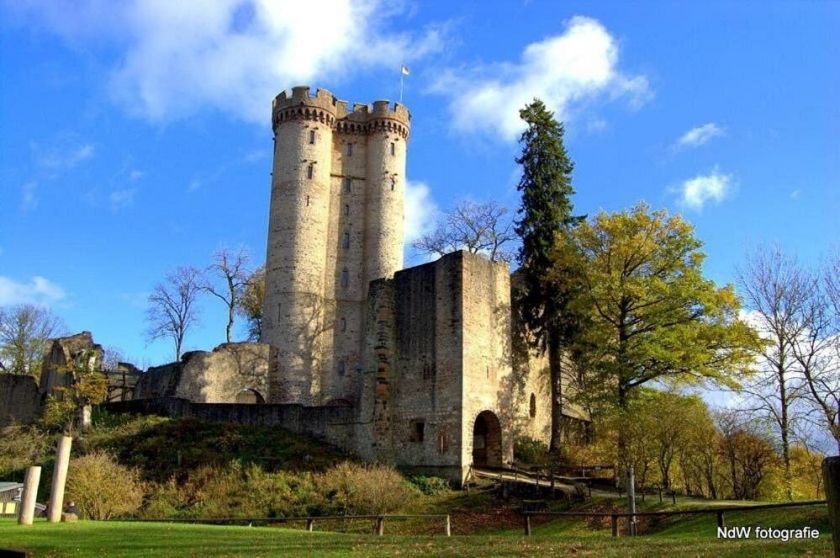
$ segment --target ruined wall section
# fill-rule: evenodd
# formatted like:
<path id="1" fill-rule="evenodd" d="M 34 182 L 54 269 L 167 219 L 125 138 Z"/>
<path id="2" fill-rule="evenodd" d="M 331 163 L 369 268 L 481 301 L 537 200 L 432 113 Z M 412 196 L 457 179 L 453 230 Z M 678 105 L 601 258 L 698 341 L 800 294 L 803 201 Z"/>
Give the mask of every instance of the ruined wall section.
<path id="1" fill-rule="evenodd" d="M 490 411 L 498 418 L 502 432 L 501 462 L 496 462 L 497 456 L 491 455 L 488 464 L 494 466 L 503 466 L 512 461 L 514 408 L 516 391 L 512 378 L 511 315 L 509 274 L 507 264 L 492 262 L 481 256 L 460 251 L 464 287 L 460 301 L 463 306 L 463 406 L 462 437 L 465 441 L 462 451 L 462 462 L 471 464 L 473 455 L 473 429 L 478 415 L 484 411 Z"/>
<path id="2" fill-rule="evenodd" d="M 5 426 L 13 424 L 29 424 L 35 421 L 40 410 L 41 395 L 35 379 L 29 375 L 0 374 L 0 426 Z"/>
<path id="3" fill-rule="evenodd" d="M 189 357 L 184 360 L 174 396 L 200 403 L 235 403 L 239 395 L 247 391 L 260 396 L 256 399 L 266 399 L 268 392 L 269 345 L 261 343 L 228 343 L 216 347 L 212 352 L 200 351 L 189 353 Z"/>

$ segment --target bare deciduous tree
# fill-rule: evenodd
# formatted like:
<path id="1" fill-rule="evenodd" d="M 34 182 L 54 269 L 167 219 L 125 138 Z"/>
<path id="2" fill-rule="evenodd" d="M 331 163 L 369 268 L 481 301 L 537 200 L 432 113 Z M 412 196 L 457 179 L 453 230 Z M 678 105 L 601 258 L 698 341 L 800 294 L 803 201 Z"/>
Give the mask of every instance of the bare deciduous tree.
<path id="1" fill-rule="evenodd" d="M 766 342 L 760 351 L 758 375 L 742 389 L 750 396 L 747 411 L 753 413 L 758 412 L 772 420 L 780 442 L 784 473 L 785 492 L 788 499 L 792 499 L 792 484 L 790 450 L 796 424 L 802 417 L 802 410 L 798 405 L 804 396 L 804 387 L 797 372 L 799 368 L 793 349 L 795 341 L 803 332 L 804 326 L 801 317 L 814 287 L 813 280 L 801 268 L 795 259 L 785 256 L 778 247 L 759 249 L 750 255 L 746 263 L 738 272 L 738 280 L 754 325 Z"/>
<path id="2" fill-rule="evenodd" d="M 227 321 L 225 333 L 226 342 L 230 343 L 235 314 L 244 290 L 250 276 L 247 266 L 250 259 L 249 253 L 243 248 L 239 248 L 236 252 L 228 249 L 222 249 L 216 252 L 213 257 L 214 261 L 206 270 L 210 277 L 202 281 L 202 289 L 216 297 L 225 304 L 227 312 Z"/>
<path id="3" fill-rule="evenodd" d="M 0 308 L 0 371 L 13 374 L 29 374 L 38 378 L 48 339 L 65 334 L 65 326 L 61 320 L 46 308 L 31 304 L 24 304 L 4 309 Z"/>
<path id="4" fill-rule="evenodd" d="M 831 434 L 840 453 L 840 388 L 840 252 L 836 252 L 832 257 L 814 282 L 808 298 L 801 311 L 800 320 L 802 324 L 801 332 L 794 340 L 792 347 L 793 354 L 800 366 L 809 401 L 817 418 L 816 423 Z"/>
<path id="5" fill-rule="evenodd" d="M 516 238 L 511 220 L 508 216 L 508 210 L 493 201 L 478 203 L 463 200 L 451 211 L 443 215 L 433 232 L 420 238 L 413 243 L 414 249 L 421 253 L 440 256 L 459 250 L 464 250 L 473 253 L 486 255 L 492 261 L 510 262 L 514 253 L 507 248 Z"/>
<path id="6" fill-rule="evenodd" d="M 147 311 L 147 320 L 150 325 L 147 333 L 150 340 L 171 338 L 175 346 L 176 361 L 180 360 L 184 338 L 189 328 L 197 323 L 198 313 L 196 302 L 198 295 L 201 291 L 201 272 L 193 267 L 179 267 L 173 272 L 168 274 L 165 281 L 157 284 L 149 297 L 149 307 Z"/>

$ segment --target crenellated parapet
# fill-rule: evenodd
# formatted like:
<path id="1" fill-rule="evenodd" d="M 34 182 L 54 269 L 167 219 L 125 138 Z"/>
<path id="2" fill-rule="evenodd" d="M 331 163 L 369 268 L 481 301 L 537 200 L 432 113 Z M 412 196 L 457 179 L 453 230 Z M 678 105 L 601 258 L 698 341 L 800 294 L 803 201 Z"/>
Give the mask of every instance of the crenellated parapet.
<path id="1" fill-rule="evenodd" d="M 272 121 L 274 130 L 284 122 L 303 120 L 317 121 L 327 125 L 341 133 L 363 135 L 382 131 L 396 133 L 406 140 L 409 136 L 411 115 L 404 105 L 383 100 L 376 101 L 371 105 L 359 103 L 354 103 L 351 110 L 348 102 L 336 98 L 330 91 L 318 88 L 313 96 L 308 85 L 292 87 L 291 94 L 284 90 L 273 100 Z"/>

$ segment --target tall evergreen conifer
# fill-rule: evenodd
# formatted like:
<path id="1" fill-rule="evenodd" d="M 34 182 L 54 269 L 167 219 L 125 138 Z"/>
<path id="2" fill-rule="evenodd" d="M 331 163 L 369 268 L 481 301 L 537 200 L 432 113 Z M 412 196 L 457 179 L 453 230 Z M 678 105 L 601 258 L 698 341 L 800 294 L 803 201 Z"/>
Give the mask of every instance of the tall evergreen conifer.
<path id="1" fill-rule="evenodd" d="M 562 246 L 570 230 L 583 218 L 574 216 L 571 197 L 574 193 L 571 177 L 574 168 L 563 144 L 564 128 L 540 100 L 536 99 L 520 111 L 520 117 L 528 124 L 520 139 L 522 151 L 516 162 L 522 166 L 522 176 L 518 186 L 522 199 L 515 230 L 522 240 L 518 256 L 519 269 L 515 296 L 520 319 L 527 328 L 530 342 L 539 352 L 548 354 L 551 382 L 551 413 L 552 421 L 550 451 L 558 452 L 563 434 L 563 409 L 562 356 L 564 347 L 574 334 L 577 320 L 570 314 L 569 307 L 575 291 L 577 271 L 570 267 L 565 277 L 558 274 L 554 265 L 558 244 Z"/>

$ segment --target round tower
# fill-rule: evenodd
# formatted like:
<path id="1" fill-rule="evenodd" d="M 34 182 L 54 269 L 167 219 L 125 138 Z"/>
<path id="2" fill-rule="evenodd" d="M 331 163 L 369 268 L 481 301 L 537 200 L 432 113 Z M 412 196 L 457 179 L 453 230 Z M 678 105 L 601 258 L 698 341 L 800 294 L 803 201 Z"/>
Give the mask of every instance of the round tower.
<path id="1" fill-rule="evenodd" d="M 321 350 L 324 312 L 324 282 L 330 209 L 332 131 L 335 121 L 335 98 L 328 92 L 319 89 L 312 97 L 307 86 L 293 87 L 291 97 L 284 91 L 274 99 L 272 114 L 274 138 L 274 155 L 266 265 L 266 289 L 263 313 L 262 340 L 273 347 L 276 357 L 270 389 L 272 402 L 285 403 L 318 404 Z"/>
<path id="2" fill-rule="evenodd" d="M 366 199 L 367 203 L 365 226 L 365 254 L 366 264 L 364 285 L 378 278 L 390 277 L 403 266 L 405 177 L 406 173 L 406 147 L 410 126 L 410 115 L 404 106 L 396 104 L 392 108 L 388 101 L 375 101 L 368 118 Z"/>

